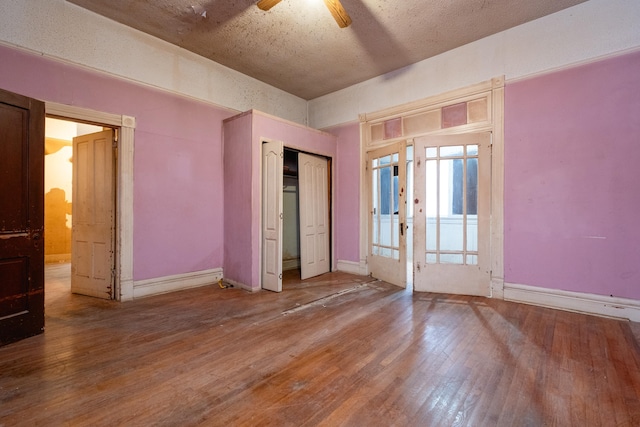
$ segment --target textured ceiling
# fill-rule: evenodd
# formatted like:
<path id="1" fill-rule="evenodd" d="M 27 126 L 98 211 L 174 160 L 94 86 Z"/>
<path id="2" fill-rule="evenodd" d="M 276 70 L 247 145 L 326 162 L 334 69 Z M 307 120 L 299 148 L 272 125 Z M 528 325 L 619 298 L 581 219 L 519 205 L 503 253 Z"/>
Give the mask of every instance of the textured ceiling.
<path id="1" fill-rule="evenodd" d="M 256 6 L 256 0 L 66 0 L 72 3 L 186 49 L 307 100 L 320 96 L 409 65 L 479 39 L 580 3 L 586 0 L 340 0 L 354 22 L 348 28 L 340 29 L 321 0 L 284 0 L 265 13 Z"/>

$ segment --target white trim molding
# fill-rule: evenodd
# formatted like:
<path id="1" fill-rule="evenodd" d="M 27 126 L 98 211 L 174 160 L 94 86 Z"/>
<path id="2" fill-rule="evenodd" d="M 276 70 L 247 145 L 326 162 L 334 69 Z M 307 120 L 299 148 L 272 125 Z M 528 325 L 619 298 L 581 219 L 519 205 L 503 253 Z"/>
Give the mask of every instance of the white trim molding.
<path id="1" fill-rule="evenodd" d="M 223 268 L 212 269 L 162 277 L 137 281 L 133 283 L 133 297 L 137 298 L 177 291 L 214 284 L 216 284 L 222 280 L 223 276 Z"/>
<path id="2" fill-rule="evenodd" d="M 254 293 L 262 290 L 262 288 L 253 288 L 249 285 L 233 280 L 225 278 L 224 277 L 223 282 L 228 284 L 238 289 L 242 289 L 248 292 Z"/>
<path id="3" fill-rule="evenodd" d="M 504 283 L 504 300 L 518 302 L 557 309 L 619 319 L 625 319 L 636 322 L 640 322 L 640 301 L 630 299 L 552 289 L 519 284 Z"/>
<path id="4" fill-rule="evenodd" d="M 45 101 L 45 111 L 47 116 L 106 126 L 112 126 L 119 129 L 118 152 L 116 171 L 116 207 L 115 244 L 116 249 L 115 258 L 115 299 L 121 301 L 125 301 L 134 299 L 133 288 L 133 181 L 134 157 L 134 138 L 136 123 L 135 117 L 102 112 L 80 107 Z"/>
<path id="5" fill-rule="evenodd" d="M 362 275 L 364 276 L 368 274 L 367 268 L 367 264 L 350 261 L 342 260 L 337 260 L 337 270 L 348 273 L 358 275 Z"/>

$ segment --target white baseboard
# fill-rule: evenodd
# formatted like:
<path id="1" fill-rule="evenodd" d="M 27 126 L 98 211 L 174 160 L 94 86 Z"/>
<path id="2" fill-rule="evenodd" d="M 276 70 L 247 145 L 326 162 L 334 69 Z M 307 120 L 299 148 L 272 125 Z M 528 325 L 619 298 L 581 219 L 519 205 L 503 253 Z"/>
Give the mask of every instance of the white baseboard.
<path id="1" fill-rule="evenodd" d="M 566 291 L 509 283 L 504 283 L 504 300 L 518 302 L 576 312 L 640 322 L 640 301 L 636 300 L 599 295 Z"/>
<path id="2" fill-rule="evenodd" d="M 176 291 L 218 283 L 217 282 L 223 278 L 223 268 L 216 269 L 204 270 L 200 271 L 157 278 L 135 281 L 133 285 L 133 299 L 137 298 Z"/>
<path id="3" fill-rule="evenodd" d="M 337 262 L 337 270 L 345 272 L 352 274 L 361 275 L 367 275 L 368 273 L 366 264 L 351 261 L 339 260 Z"/>
<path id="4" fill-rule="evenodd" d="M 243 289 L 249 292 L 256 292 L 260 290 L 260 288 L 255 289 L 250 286 L 240 282 L 226 278 L 224 278 L 223 281 L 233 286 L 234 288 Z"/>
<path id="5" fill-rule="evenodd" d="M 504 299 L 504 279 L 495 277 L 492 277 L 490 287 L 491 285 L 491 297 L 493 298 L 500 299 Z"/>

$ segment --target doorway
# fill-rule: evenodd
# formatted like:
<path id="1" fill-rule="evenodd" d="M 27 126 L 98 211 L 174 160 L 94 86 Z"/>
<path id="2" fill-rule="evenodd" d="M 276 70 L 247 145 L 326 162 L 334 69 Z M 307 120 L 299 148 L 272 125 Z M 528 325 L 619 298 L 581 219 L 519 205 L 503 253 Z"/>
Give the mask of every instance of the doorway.
<path id="1" fill-rule="evenodd" d="M 287 278 L 304 280 L 330 271 L 331 247 L 331 226 L 330 217 L 331 195 L 331 159 L 286 147 L 280 142 L 263 142 L 262 237 L 262 288 L 278 292 L 282 291 L 283 278 Z"/>
<path id="2" fill-rule="evenodd" d="M 113 268 L 110 272 L 113 278 L 113 299 L 120 301 L 132 300 L 134 296 L 133 275 L 133 197 L 134 133 L 136 126 L 136 121 L 134 117 L 101 112 L 80 107 L 49 102 L 45 102 L 45 109 L 47 117 L 82 123 L 92 124 L 104 128 L 110 128 L 116 130 L 117 140 L 117 155 L 110 170 L 115 174 L 115 194 L 112 205 L 116 207 L 113 215 L 115 223 L 112 242 L 115 246 Z"/>
<path id="3" fill-rule="evenodd" d="M 415 176 L 415 207 L 416 211 L 414 252 L 416 259 L 414 264 L 415 290 L 418 291 L 486 296 L 490 296 L 490 258 L 491 132 L 481 132 L 456 135 L 437 135 L 415 138 L 416 161 Z"/>
<path id="4" fill-rule="evenodd" d="M 45 258 L 47 270 L 51 270 L 54 264 L 62 264 L 55 268 L 58 283 L 66 283 L 70 292 L 106 299 L 115 299 L 114 270 L 115 165 L 115 129 L 76 121 L 47 117 L 45 124 Z M 66 271 L 67 280 L 63 280 Z"/>

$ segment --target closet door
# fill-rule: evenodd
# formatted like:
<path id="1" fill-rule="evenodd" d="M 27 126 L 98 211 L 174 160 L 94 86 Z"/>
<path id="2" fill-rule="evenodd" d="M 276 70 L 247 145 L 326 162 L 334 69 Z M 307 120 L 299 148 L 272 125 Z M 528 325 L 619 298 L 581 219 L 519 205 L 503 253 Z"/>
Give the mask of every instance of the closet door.
<path id="1" fill-rule="evenodd" d="M 300 221 L 300 239 L 301 279 L 313 277 L 330 271 L 329 230 L 329 186 L 328 163 L 326 159 L 316 156 L 299 153 L 298 162 L 299 175 Z"/>
<path id="2" fill-rule="evenodd" d="M 277 292 L 282 292 L 282 255 L 283 193 L 283 142 L 264 142 L 262 146 L 263 167 L 262 186 L 262 288 Z"/>

